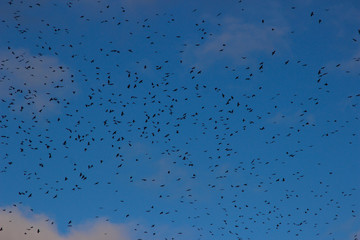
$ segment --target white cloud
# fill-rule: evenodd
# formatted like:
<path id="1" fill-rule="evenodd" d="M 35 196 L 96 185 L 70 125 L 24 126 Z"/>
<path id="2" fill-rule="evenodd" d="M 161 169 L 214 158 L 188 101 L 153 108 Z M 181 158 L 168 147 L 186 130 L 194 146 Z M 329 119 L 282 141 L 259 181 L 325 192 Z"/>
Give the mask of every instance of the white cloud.
<path id="1" fill-rule="evenodd" d="M 24 49 L 17 49 L 15 50 L 9 49 L 9 51 L 0 51 L 1 69 L 6 77 L 2 81 L 4 84 L 7 81 L 14 85 L 22 85 L 37 88 L 48 88 L 56 83 L 59 84 L 69 79 L 70 75 L 69 69 L 65 66 L 61 64 L 58 59 L 54 56 L 36 56 L 31 54 L 28 50 Z"/>
<path id="2" fill-rule="evenodd" d="M 287 52 L 291 51 L 289 41 L 287 37 L 289 29 L 284 20 L 281 24 L 275 24 L 282 21 L 280 20 L 273 20 L 274 24 L 270 26 L 266 24 L 259 23 L 245 22 L 241 18 L 229 17 L 225 17 L 220 21 L 221 27 L 221 31 L 212 35 L 207 41 L 197 47 L 190 47 L 191 56 L 185 56 L 189 59 L 191 59 L 197 63 L 205 63 L 205 65 L 209 64 L 224 58 L 229 58 L 238 63 L 242 63 L 249 60 L 251 61 L 250 57 L 261 55 L 270 56 L 274 50 L 278 53 L 286 51 Z M 243 57 L 247 57 L 246 61 Z"/>
<path id="3" fill-rule="evenodd" d="M 267 51 L 270 53 L 281 40 L 281 38 L 284 33 L 281 29 L 276 29 L 276 31 L 272 31 L 269 27 L 267 27 L 257 24 L 243 23 L 237 19 L 233 18 L 228 18 L 224 20 L 225 30 L 218 36 L 212 41 L 206 43 L 202 51 L 206 53 L 210 51 L 218 51 L 224 47 L 224 53 L 236 56 L 236 55 L 241 54 L 241 56 L 247 55 L 248 53 L 256 51 Z M 221 46 L 224 42 L 226 45 L 225 47 Z M 231 49 L 231 51 L 227 51 L 227 49 Z"/>
<path id="4" fill-rule="evenodd" d="M 89 223 L 79 226 L 74 226 L 69 234 L 63 236 L 57 231 L 56 226 L 47 216 L 38 214 L 25 214 L 18 209 L 13 207 L 4 210 L 6 211 L 1 210 L 0 213 L 0 237 L 1 240 L 128 240 L 129 238 L 126 230 L 123 225 L 110 223 L 104 220 L 99 220 L 95 222 Z"/>
<path id="5" fill-rule="evenodd" d="M 0 51 L 0 94 L 2 99 L 12 99 L 13 107 L 18 110 L 23 107 L 25 111 L 27 107 L 31 111 L 36 110 L 38 111 L 44 108 L 50 109 L 54 111 L 59 103 L 58 102 L 76 92 L 76 84 L 71 82 L 71 72 L 69 68 L 60 62 L 56 56 L 45 55 L 41 56 L 31 54 L 31 52 L 25 49 L 9 49 Z"/>

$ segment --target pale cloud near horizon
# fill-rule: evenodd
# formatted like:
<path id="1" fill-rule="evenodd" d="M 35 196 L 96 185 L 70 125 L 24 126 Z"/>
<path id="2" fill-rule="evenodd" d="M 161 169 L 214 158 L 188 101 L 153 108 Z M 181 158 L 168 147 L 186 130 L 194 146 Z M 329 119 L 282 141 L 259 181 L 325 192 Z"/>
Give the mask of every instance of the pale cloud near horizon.
<path id="1" fill-rule="evenodd" d="M 113 224 L 102 219 L 98 220 L 95 222 L 91 222 L 78 226 L 74 226 L 70 232 L 64 236 L 57 231 L 56 226 L 46 215 L 36 214 L 32 214 L 28 215 L 16 208 L 12 207 L 4 211 L 0 211 L 0 239 L 3 240 L 130 240 L 125 225 L 119 224 Z"/>

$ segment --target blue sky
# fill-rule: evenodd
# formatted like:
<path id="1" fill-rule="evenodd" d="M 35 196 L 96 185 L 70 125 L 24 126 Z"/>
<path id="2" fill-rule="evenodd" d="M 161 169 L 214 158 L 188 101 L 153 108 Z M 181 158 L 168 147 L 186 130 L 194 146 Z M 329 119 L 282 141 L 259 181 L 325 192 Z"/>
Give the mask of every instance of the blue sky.
<path id="1" fill-rule="evenodd" d="M 356 1 L 191 1 L 135 0 L 131 1 L 93 0 L 63 1 L 12 1 L 0 2 L 0 137 L 0 207 L 0 238 L 5 240 L 20 239 L 57 239 L 61 240 L 106 239 L 353 239 L 360 235 L 359 206 L 360 133 L 359 114 L 360 92 L 360 3 Z"/>

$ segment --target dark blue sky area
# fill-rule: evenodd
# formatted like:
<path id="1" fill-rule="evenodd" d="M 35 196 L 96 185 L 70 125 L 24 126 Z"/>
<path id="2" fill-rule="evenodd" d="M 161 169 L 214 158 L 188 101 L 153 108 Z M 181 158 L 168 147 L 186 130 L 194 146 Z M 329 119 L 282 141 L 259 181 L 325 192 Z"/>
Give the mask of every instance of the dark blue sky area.
<path id="1" fill-rule="evenodd" d="M 57 1 L 35 0 L 25 1 L 12 0 L 0 2 L 0 209 L 0 240 L 70 240 L 201 239 L 205 240 L 242 239 L 323 239 L 354 240 L 360 237 L 359 205 L 360 107 L 360 1 L 262 1 L 258 0 L 194 1 L 135 0 L 129 1 L 95 0 Z"/>

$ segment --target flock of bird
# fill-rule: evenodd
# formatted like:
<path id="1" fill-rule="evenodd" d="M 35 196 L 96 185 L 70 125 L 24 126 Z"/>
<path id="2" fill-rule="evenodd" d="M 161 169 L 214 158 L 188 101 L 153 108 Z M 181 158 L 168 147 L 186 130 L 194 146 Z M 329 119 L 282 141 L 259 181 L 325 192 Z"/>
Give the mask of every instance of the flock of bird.
<path id="1" fill-rule="evenodd" d="M 138 1 L 123 6 L 117 1 L 29 1 L 11 0 L 0 4 L 1 55 L 0 64 L 0 143 L 1 155 L 0 168 L 1 204 L 17 206 L 23 205 L 52 212 L 61 205 L 66 215 L 58 218 L 55 224 L 69 228 L 83 220 L 79 215 L 100 217 L 108 216 L 110 221 L 130 224 L 135 239 L 258 239 L 262 235 L 270 239 L 321 239 L 338 239 L 334 227 L 349 221 L 359 225 L 359 177 L 348 176 L 353 182 L 337 179 L 342 172 L 341 167 L 351 165 L 345 160 L 359 153 L 359 104 L 360 96 L 357 71 L 347 66 L 360 66 L 360 56 L 354 57 L 345 67 L 343 61 L 327 63 L 317 56 L 311 57 L 300 49 L 296 53 L 288 51 L 283 39 L 303 35 L 287 26 L 278 26 L 272 19 L 256 15 L 253 25 L 226 17 L 230 9 L 237 9 L 240 15 L 249 12 L 244 1 L 230 1 L 218 12 L 206 12 L 200 8 L 185 7 L 186 3 L 174 3 L 171 13 L 144 9 L 133 5 L 142 4 L 151 9 L 151 4 Z M 328 9 L 315 11 L 310 9 L 302 21 L 320 32 L 326 25 Z M 360 30 L 355 29 L 347 44 L 359 49 Z M 42 233 L 40 228 L 18 229 L 31 237 Z M 338 82 L 353 79 L 353 88 Z M 287 10 L 296 16 L 297 6 L 291 6 Z M 0 238 L 7 230 L 5 226 L 0 226 Z M 236 42 L 236 36 L 240 39 L 249 42 Z M 342 159 L 338 159 L 342 152 L 347 152 Z M 244 33 L 230 35 L 238 30 Z M 254 46 L 259 39 L 264 42 Z"/>

